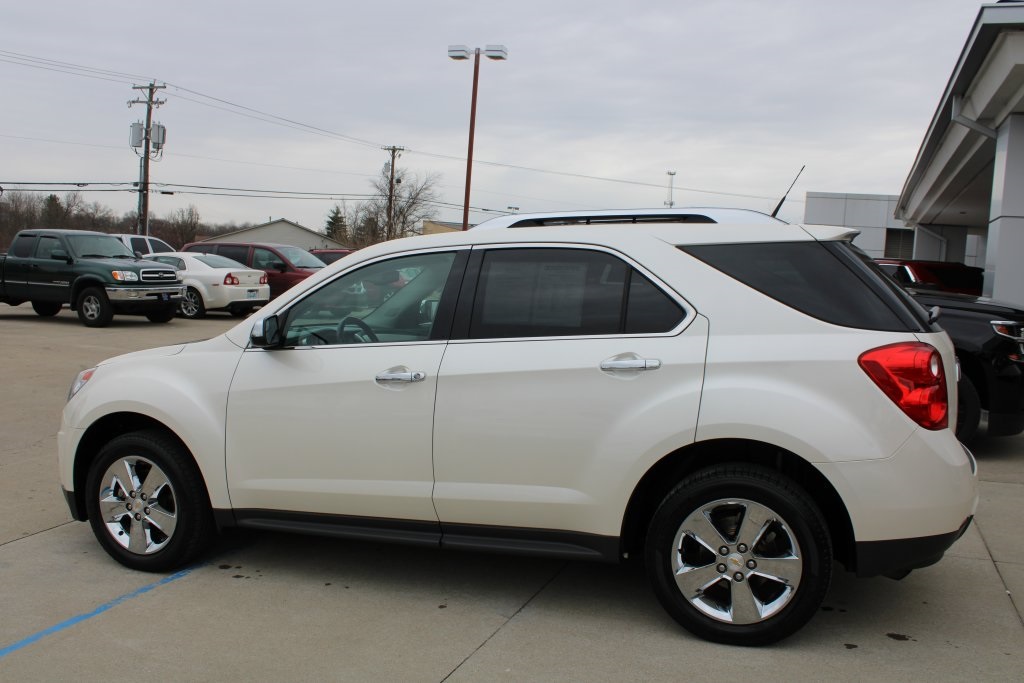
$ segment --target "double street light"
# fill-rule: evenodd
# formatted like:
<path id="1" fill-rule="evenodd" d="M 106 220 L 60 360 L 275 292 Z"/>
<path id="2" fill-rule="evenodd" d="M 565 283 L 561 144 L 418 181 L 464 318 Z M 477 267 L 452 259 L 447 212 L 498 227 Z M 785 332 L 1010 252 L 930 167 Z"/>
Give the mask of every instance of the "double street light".
<path id="1" fill-rule="evenodd" d="M 468 230 L 468 221 L 473 155 L 476 109 L 480 58 L 481 52 L 490 59 L 497 61 L 507 60 L 508 51 L 504 45 L 488 45 L 482 50 L 478 47 L 472 50 L 464 45 L 449 45 L 448 50 L 448 56 L 454 60 L 464 60 L 469 59 L 470 55 L 474 55 L 474 65 L 471 106 L 466 174 L 464 206 L 462 230 Z"/>

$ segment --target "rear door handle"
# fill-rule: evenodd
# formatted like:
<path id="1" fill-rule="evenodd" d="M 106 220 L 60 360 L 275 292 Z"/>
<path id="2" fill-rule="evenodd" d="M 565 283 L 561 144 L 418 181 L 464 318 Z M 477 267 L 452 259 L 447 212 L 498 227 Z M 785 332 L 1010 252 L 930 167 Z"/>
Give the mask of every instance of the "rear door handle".
<path id="1" fill-rule="evenodd" d="M 638 370 L 643 371 L 660 369 L 662 362 L 657 359 L 650 359 L 636 358 L 634 359 L 610 359 L 603 361 L 600 365 L 601 370 Z"/>

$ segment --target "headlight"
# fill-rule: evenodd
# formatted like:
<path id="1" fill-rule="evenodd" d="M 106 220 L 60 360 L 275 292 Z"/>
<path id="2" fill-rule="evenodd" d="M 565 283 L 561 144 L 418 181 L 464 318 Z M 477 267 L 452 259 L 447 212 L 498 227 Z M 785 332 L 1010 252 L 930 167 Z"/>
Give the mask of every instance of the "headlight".
<path id="1" fill-rule="evenodd" d="M 80 371 L 70 387 L 67 399 L 69 401 L 81 390 L 92 377 L 96 371 L 95 367 Z"/>
<path id="2" fill-rule="evenodd" d="M 111 272 L 113 279 L 117 281 L 128 282 L 137 282 L 139 278 L 138 274 L 132 271 L 126 271 L 116 270 Z"/>

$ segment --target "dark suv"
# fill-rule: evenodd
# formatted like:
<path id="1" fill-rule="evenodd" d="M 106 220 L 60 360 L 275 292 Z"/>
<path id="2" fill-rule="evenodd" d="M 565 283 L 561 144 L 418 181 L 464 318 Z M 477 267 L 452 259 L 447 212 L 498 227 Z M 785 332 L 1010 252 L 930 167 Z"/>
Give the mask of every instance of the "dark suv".
<path id="1" fill-rule="evenodd" d="M 270 298 L 274 299 L 288 289 L 324 267 L 325 263 L 305 250 L 295 246 L 272 243 L 193 242 L 185 245 L 181 251 L 219 254 L 255 269 L 266 272 L 270 291 Z"/>
<path id="2" fill-rule="evenodd" d="M 1024 311 L 1004 302 L 968 295 L 911 288 L 910 292 L 919 304 L 927 308 L 937 306 L 941 309 L 938 324 L 951 336 L 961 368 L 961 378 L 958 386 L 959 406 L 957 437 L 964 442 L 969 442 L 976 436 L 983 409 L 988 415 L 987 436 L 1010 436 L 1024 432 Z"/>

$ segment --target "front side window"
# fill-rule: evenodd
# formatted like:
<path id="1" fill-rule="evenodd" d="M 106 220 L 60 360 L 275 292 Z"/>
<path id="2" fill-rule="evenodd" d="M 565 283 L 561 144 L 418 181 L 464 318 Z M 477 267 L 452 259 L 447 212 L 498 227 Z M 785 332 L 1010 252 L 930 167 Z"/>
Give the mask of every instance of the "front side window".
<path id="1" fill-rule="evenodd" d="M 470 339 L 660 333 L 671 331 L 684 319 L 686 313 L 675 301 L 630 265 L 609 253 L 580 249 L 547 248 L 495 249 L 486 254 L 482 263 L 469 333 Z"/>
<path id="2" fill-rule="evenodd" d="M 303 298 L 287 312 L 284 327 L 284 346 L 314 346 L 348 344 L 425 341 L 431 339 L 443 292 L 456 257 L 454 252 L 409 255 L 371 264 L 337 278 Z"/>
<path id="3" fill-rule="evenodd" d="M 63 248 L 58 238 L 44 235 L 39 238 L 36 250 L 35 258 L 44 259 L 50 259 L 54 250 Z"/>

